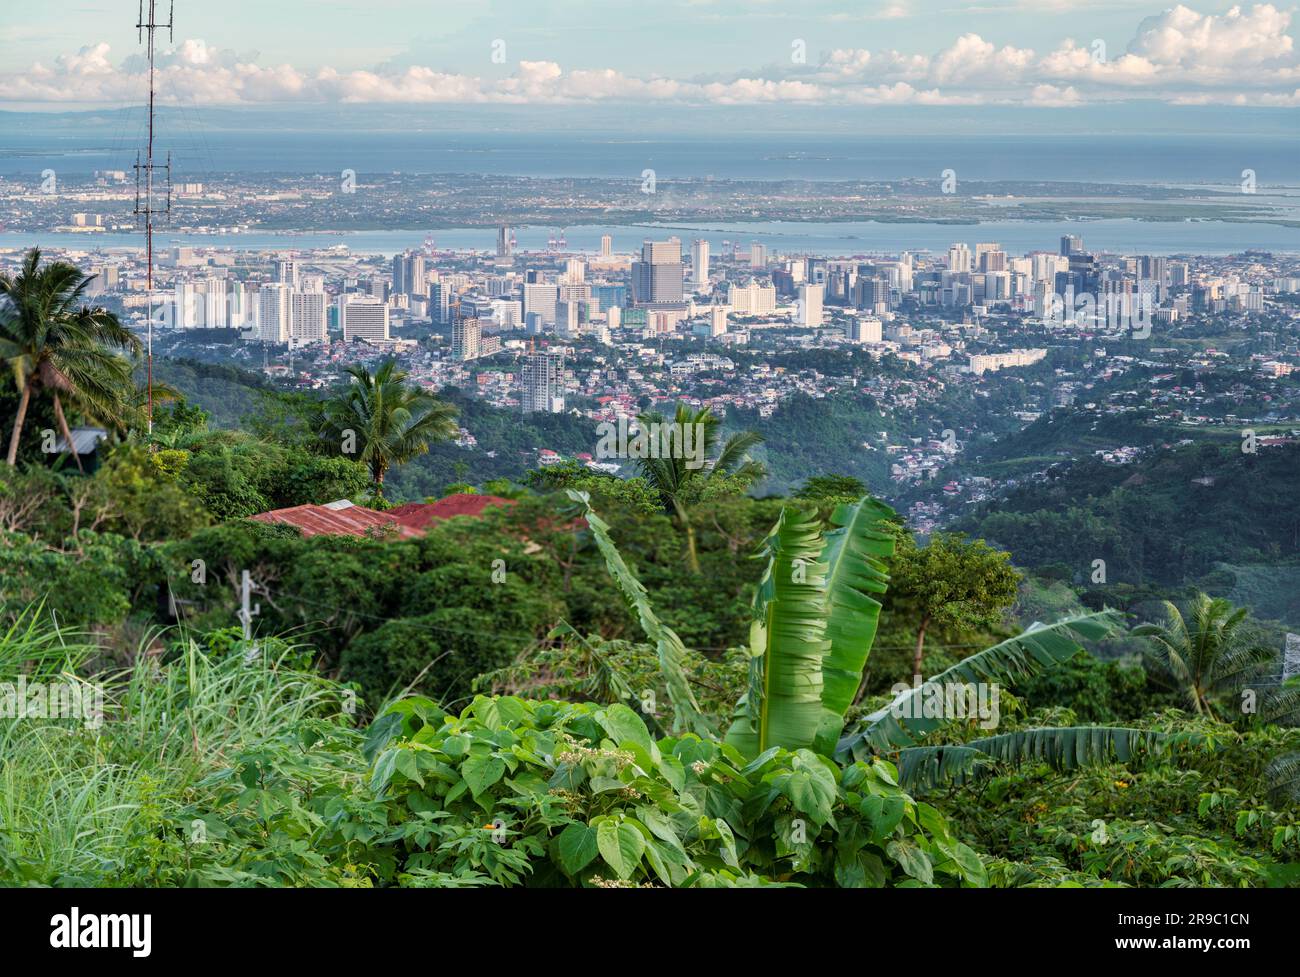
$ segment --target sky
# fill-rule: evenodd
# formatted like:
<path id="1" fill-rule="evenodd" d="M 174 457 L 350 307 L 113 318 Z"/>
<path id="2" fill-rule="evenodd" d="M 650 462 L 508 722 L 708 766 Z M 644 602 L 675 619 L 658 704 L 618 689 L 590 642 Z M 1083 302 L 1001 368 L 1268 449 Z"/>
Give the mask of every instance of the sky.
<path id="1" fill-rule="evenodd" d="M 159 85 L 163 102 L 211 106 L 345 104 L 368 105 L 494 105 L 652 103 L 670 105 L 1023 106 L 1054 109 L 1151 99 L 1178 105 L 1300 107 L 1300 57 L 1293 39 L 1294 9 L 1283 5 L 1200 2 L 1171 6 L 1134 0 L 872 0 L 462 0 L 454 3 L 405 0 L 176 0 L 174 42 L 160 34 Z M 144 90 L 143 60 L 135 32 L 137 0 L 49 0 L 40 4 L 0 6 L 0 108 L 54 111 L 138 103 Z M 168 0 L 158 0 L 159 19 L 166 20 Z"/>

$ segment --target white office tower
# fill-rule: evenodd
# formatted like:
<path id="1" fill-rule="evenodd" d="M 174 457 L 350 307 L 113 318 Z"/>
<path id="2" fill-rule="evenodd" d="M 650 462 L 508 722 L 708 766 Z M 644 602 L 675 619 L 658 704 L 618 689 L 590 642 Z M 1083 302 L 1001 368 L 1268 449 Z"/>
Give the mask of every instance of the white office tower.
<path id="1" fill-rule="evenodd" d="M 600 238 L 600 256 L 606 259 L 612 256 L 612 235 L 606 234 Z"/>
<path id="2" fill-rule="evenodd" d="M 752 269 L 757 270 L 766 270 L 768 263 L 768 258 L 767 249 L 765 245 L 758 243 L 752 243 L 750 250 L 750 264 Z"/>
<path id="3" fill-rule="evenodd" d="M 949 271 L 954 274 L 961 273 L 970 273 L 972 269 L 972 255 L 967 245 L 963 243 L 955 243 L 949 248 L 948 259 Z"/>
<path id="4" fill-rule="evenodd" d="M 819 284 L 810 284 L 806 283 L 799 286 L 799 324 L 805 326 L 818 326 L 822 323 L 823 303 L 823 286 Z"/>
<path id="5" fill-rule="evenodd" d="M 529 352 L 524 356 L 521 369 L 521 388 L 520 392 L 521 408 L 524 413 L 542 412 L 549 413 L 562 413 L 565 407 L 564 386 L 564 362 L 562 353 L 555 351 Z"/>
<path id="6" fill-rule="evenodd" d="M 606 321 L 609 329 L 618 329 L 621 325 L 621 307 L 615 305 L 605 310 Z"/>
<path id="7" fill-rule="evenodd" d="M 566 269 L 564 277 L 564 284 L 573 285 L 579 285 L 585 282 L 586 263 L 581 259 L 575 258 L 566 259 Z"/>
<path id="8" fill-rule="evenodd" d="M 199 325 L 202 312 L 198 290 L 195 283 L 187 281 L 176 282 L 172 322 L 174 328 L 183 329 L 195 328 Z"/>
<path id="9" fill-rule="evenodd" d="M 305 274 L 300 276 L 301 280 L 301 291 L 306 292 L 325 292 L 325 276 L 320 274 Z"/>
<path id="10" fill-rule="evenodd" d="M 522 305 L 519 300 L 499 299 L 492 302 L 492 318 L 503 330 L 513 330 L 521 327 L 523 323 Z"/>
<path id="11" fill-rule="evenodd" d="M 554 284 L 538 283 L 523 285 L 523 306 L 525 315 L 530 312 L 536 312 L 541 316 L 543 323 L 553 325 L 556 320 L 556 308 L 558 296 L 558 287 Z"/>
<path id="12" fill-rule="evenodd" d="M 249 291 L 242 282 L 235 281 L 227 283 L 227 315 L 230 328 L 242 330 L 253 323 L 254 317 L 250 312 L 256 293 Z"/>
<path id="13" fill-rule="evenodd" d="M 536 311 L 525 313 L 524 320 L 524 325 L 526 334 L 531 335 L 538 335 L 544 332 L 544 322 L 541 314 Z"/>
<path id="14" fill-rule="evenodd" d="M 291 314 L 291 299 L 293 292 L 287 283 L 271 283 L 263 286 L 259 291 L 258 304 L 258 326 L 259 338 L 262 342 L 278 344 L 287 342 L 290 336 Z"/>
<path id="15" fill-rule="evenodd" d="M 564 339 L 570 340 L 578 337 L 581 320 L 581 302 L 576 300 L 567 300 L 558 303 L 556 309 L 556 327 L 557 335 Z"/>
<path id="16" fill-rule="evenodd" d="M 710 336 L 715 337 L 722 335 L 727 332 L 727 318 L 728 310 L 726 306 L 722 305 L 714 305 L 709 307 Z"/>
<path id="17" fill-rule="evenodd" d="M 914 266 L 913 255 L 909 252 L 904 252 L 900 257 L 898 268 L 898 280 L 897 285 L 901 295 L 905 295 L 913 290 L 914 278 Z"/>
<path id="18" fill-rule="evenodd" d="M 204 282 L 203 299 L 203 324 L 206 329 L 224 329 L 229 325 L 227 306 L 226 283 L 224 279 L 210 277 Z"/>
<path id="19" fill-rule="evenodd" d="M 498 228 L 496 253 L 498 257 L 509 257 L 512 253 L 512 236 L 510 226 L 501 224 Z"/>
<path id="20" fill-rule="evenodd" d="M 776 311 L 776 291 L 773 285 L 762 286 L 754 280 L 743 286 L 731 285 L 728 295 L 728 304 L 736 315 L 770 315 Z"/>
<path id="21" fill-rule="evenodd" d="M 298 263 L 292 259 L 285 258 L 276 261 L 276 283 L 288 285 L 293 289 L 298 289 L 300 285 Z"/>
<path id="22" fill-rule="evenodd" d="M 692 276 L 692 282 L 698 286 L 706 284 L 709 279 L 710 245 L 706 239 L 698 239 L 693 242 L 691 250 Z"/>
<path id="23" fill-rule="evenodd" d="M 359 339 L 373 343 L 383 343 L 389 341 L 389 311 L 386 303 L 374 297 L 355 293 L 348 293 L 339 297 L 337 303 L 339 322 L 345 341 Z"/>
<path id="24" fill-rule="evenodd" d="M 482 322 L 476 318 L 458 318 L 453 322 L 452 335 L 452 359 L 463 362 L 478 358 L 482 351 Z"/>
<path id="25" fill-rule="evenodd" d="M 847 323 L 846 338 L 852 342 L 863 344 L 877 344 L 882 342 L 882 322 L 878 318 L 866 316 L 849 316 Z"/>
<path id="26" fill-rule="evenodd" d="M 293 293 L 291 303 L 290 339 L 293 345 L 298 347 L 327 341 L 327 295 L 322 291 L 305 291 Z"/>
<path id="27" fill-rule="evenodd" d="M 1068 271 L 1068 260 L 1054 254 L 1038 252 L 1032 255 L 1033 268 L 1032 275 L 1034 282 L 1047 282 L 1054 287 L 1057 271 Z"/>

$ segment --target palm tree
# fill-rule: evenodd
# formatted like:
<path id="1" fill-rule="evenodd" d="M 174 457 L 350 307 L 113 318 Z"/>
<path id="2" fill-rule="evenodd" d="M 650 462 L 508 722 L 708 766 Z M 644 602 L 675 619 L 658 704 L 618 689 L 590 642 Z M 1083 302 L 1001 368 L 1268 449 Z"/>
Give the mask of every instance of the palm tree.
<path id="1" fill-rule="evenodd" d="M 1139 626 L 1131 633 L 1151 638 L 1155 648 L 1148 659 L 1155 677 L 1162 678 L 1175 689 L 1185 694 L 1190 705 L 1200 714 L 1216 718 L 1212 700 L 1219 694 L 1236 690 L 1242 683 L 1258 674 L 1263 667 L 1275 661 L 1279 653 L 1263 642 L 1261 634 L 1247 619 L 1247 609 L 1234 607 L 1229 601 L 1199 593 L 1188 606 L 1190 621 L 1174 603 L 1164 601 L 1165 621 Z"/>
<path id="2" fill-rule="evenodd" d="M 707 407 L 694 411 L 687 405 L 678 403 L 672 424 L 682 439 L 677 443 L 685 445 L 684 432 L 690 429 L 697 445 L 698 459 L 687 458 L 685 451 L 668 452 L 668 457 L 638 459 L 639 473 L 657 493 L 665 510 L 672 514 L 687 536 L 687 564 L 693 573 L 700 573 L 694 526 L 690 517 L 690 506 L 705 498 L 711 490 L 720 489 L 724 480 L 746 487 L 764 476 L 764 466 L 748 457 L 749 450 L 764 440 L 757 432 L 738 432 L 722 440 L 720 419 Z M 652 412 L 641 415 L 638 419 L 643 432 L 654 432 L 666 423 L 662 414 Z M 704 464 L 693 468 L 701 458 Z"/>
<path id="3" fill-rule="evenodd" d="M 453 438 L 457 432 L 456 409 L 408 383 L 408 373 L 396 369 L 395 360 L 388 359 L 373 374 L 363 365 L 348 367 L 349 382 L 324 404 L 321 438 L 338 441 L 345 452 L 366 465 L 370 472 L 376 498 L 382 499 L 384 477 L 391 466 L 404 463 L 427 451 L 431 442 Z"/>
<path id="4" fill-rule="evenodd" d="M 9 467 L 15 465 L 23 427 L 32 396 L 46 390 L 52 394 L 55 419 L 66 442 L 71 448 L 71 434 L 64 411 L 65 403 L 99 423 L 124 431 L 133 415 L 131 400 L 134 389 L 131 362 L 118 351 L 137 352 L 140 342 L 108 310 L 82 304 L 83 293 L 94 276 L 85 276 L 72 264 L 56 261 L 40 265 L 40 249 L 30 249 L 16 278 L 0 274 L 0 357 L 8 364 L 20 396 L 6 458 Z"/>

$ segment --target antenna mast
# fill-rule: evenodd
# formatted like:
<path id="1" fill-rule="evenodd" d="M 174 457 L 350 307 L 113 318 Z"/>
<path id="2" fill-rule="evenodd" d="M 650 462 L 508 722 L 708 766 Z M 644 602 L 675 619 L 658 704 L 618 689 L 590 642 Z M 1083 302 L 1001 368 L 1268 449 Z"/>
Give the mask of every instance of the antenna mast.
<path id="1" fill-rule="evenodd" d="M 153 229 L 155 209 L 153 205 L 153 177 L 155 169 L 164 170 L 166 183 L 166 203 L 159 212 L 169 218 L 171 206 L 171 160 L 168 152 L 166 164 L 154 164 L 155 82 L 155 31 L 160 28 L 168 29 L 170 40 L 174 40 L 173 28 L 174 0 L 169 0 L 169 18 L 167 23 L 161 24 L 156 21 L 156 0 L 140 0 L 137 27 L 139 41 L 147 41 L 149 90 L 148 97 L 148 130 L 145 160 L 142 164 L 138 152 L 135 166 L 136 180 L 136 216 L 143 217 L 146 237 L 147 267 L 146 287 L 147 296 L 147 431 L 152 435 L 153 405 L 152 371 L 153 305 Z M 140 206 L 140 185 L 142 178 L 145 186 L 144 205 Z"/>

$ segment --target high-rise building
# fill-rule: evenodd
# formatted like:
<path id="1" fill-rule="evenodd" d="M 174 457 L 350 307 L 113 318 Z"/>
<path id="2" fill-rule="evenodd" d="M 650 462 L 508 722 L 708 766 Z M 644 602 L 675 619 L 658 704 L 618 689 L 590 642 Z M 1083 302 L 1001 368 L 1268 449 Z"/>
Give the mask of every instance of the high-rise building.
<path id="1" fill-rule="evenodd" d="M 971 273 L 973 264 L 971 252 L 965 243 L 958 242 L 951 246 L 948 253 L 948 265 L 949 271 L 955 274 L 960 273 Z"/>
<path id="2" fill-rule="evenodd" d="M 631 273 L 632 295 L 634 304 L 641 306 L 681 303 L 684 299 L 684 273 L 680 240 L 674 237 L 662 242 L 646 241 L 643 245 L 641 260 L 632 264 Z"/>
<path id="3" fill-rule="evenodd" d="M 401 295 L 427 294 L 425 278 L 425 263 L 423 255 L 408 252 L 394 255 L 392 269 L 392 293 Z"/>
<path id="4" fill-rule="evenodd" d="M 1060 242 L 1060 255 L 1066 257 L 1083 251 L 1083 240 L 1081 236 L 1073 235 L 1066 235 L 1061 237 Z"/>
<path id="5" fill-rule="evenodd" d="M 564 391 L 564 362 L 562 352 L 556 351 L 528 352 L 524 357 L 521 367 L 521 388 L 520 392 L 521 408 L 524 413 L 540 412 L 557 413 L 563 412 L 565 406 Z"/>
<path id="6" fill-rule="evenodd" d="M 765 270 L 768 265 L 768 258 L 767 247 L 764 245 L 756 242 L 751 244 L 750 253 L 750 261 L 751 269 L 756 270 Z"/>
<path id="7" fill-rule="evenodd" d="M 503 224 L 498 227 L 497 238 L 496 253 L 498 257 L 509 257 L 512 253 L 512 245 L 511 230 L 509 226 Z"/>
<path id="8" fill-rule="evenodd" d="M 608 234 L 603 234 L 600 240 L 600 254 L 602 258 L 608 258 L 612 256 L 612 236 Z"/>
<path id="9" fill-rule="evenodd" d="M 556 308 L 558 297 L 558 289 L 555 284 L 543 283 L 524 283 L 523 290 L 523 308 L 525 316 L 530 312 L 537 312 L 541 317 L 544 324 L 554 324 L 556 320 Z"/>
<path id="10" fill-rule="evenodd" d="M 881 320 L 872 316 L 855 316 L 848 317 L 846 331 L 846 338 L 855 343 L 876 344 L 882 342 L 882 324 Z"/>
<path id="11" fill-rule="evenodd" d="M 328 295 L 323 291 L 294 292 L 291 299 L 290 340 L 296 347 L 327 341 L 327 305 Z"/>
<path id="12" fill-rule="evenodd" d="M 570 285 L 580 285 L 585 282 L 586 264 L 582 259 L 576 258 L 566 259 L 566 270 L 564 276 L 564 283 Z"/>
<path id="13" fill-rule="evenodd" d="M 286 283 L 278 282 L 263 285 L 258 294 L 258 335 L 262 342 L 278 344 L 287 342 L 290 335 L 292 287 Z"/>
<path id="14" fill-rule="evenodd" d="M 478 358 L 482 352 L 482 322 L 477 318 L 466 318 L 458 316 L 453 322 L 452 333 L 452 358 L 458 361 L 468 361 Z"/>
<path id="15" fill-rule="evenodd" d="M 337 305 L 339 322 L 345 341 L 349 342 L 358 339 L 374 343 L 386 343 L 389 339 L 389 311 L 386 303 L 373 297 L 356 293 L 348 293 L 339 297 Z"/>
<path id="16" fill-rule="evenodd" d="M 172 317 L 173 328 L 184 329 L 194 328 L 198 326 L 201 309 L 198 302 L 198 290 L 194 282 L 188 281 L 178 281 L 175 285 L 174 309 Z"/>
<path id="17" fill-rule="evenodd" d="M 573 339 L 578 337 L 583 316 L 583 303 L 577 300 L 565 300 L 558 303 L 556 307 L 556 327 L 557 335 L 565 339 Z"/>
<path id="18" fill-rule="evenodd" d="M 776 288 L 771 285 L 761 285 L 754 280 L 744 286 L 731 285 L 728 294 L 728 304 L 737 315 L 769 315 L 776 311 Z"/>
<path id="19" fill-rule="evenodd" d="M 976 245 L 975 257 L 978 270 L 982 273 L 992 273 L 1007 271 L 1007 255 L 998 244 L 981 243 Z"/>
<path id="20" fill-rule="evenodd" d="M 692 273 L 692 282 L 697 285 L 705 285 L 709 279 L 710 245 L 707 239 L 698 239 L 693 242 L 691 251 Z"/>
<path id="21" fill-rule="evenodd" d="M 799 286 L 799 314 L 798 321 L 800 325 L 814 327 L 820 325 L 822 321 L 823 305 L 823 286 L 819 284 L 812 284 L 806 283 Z"/>
<path id="22" fill-rule="evenodd" d="M 296 290 L 300 285 L 299 278 L 300 271 L 298 263 L 294 260 L 289 258 L 283 258 L 276 261 L 275 283 L 284 284 Z"/>

